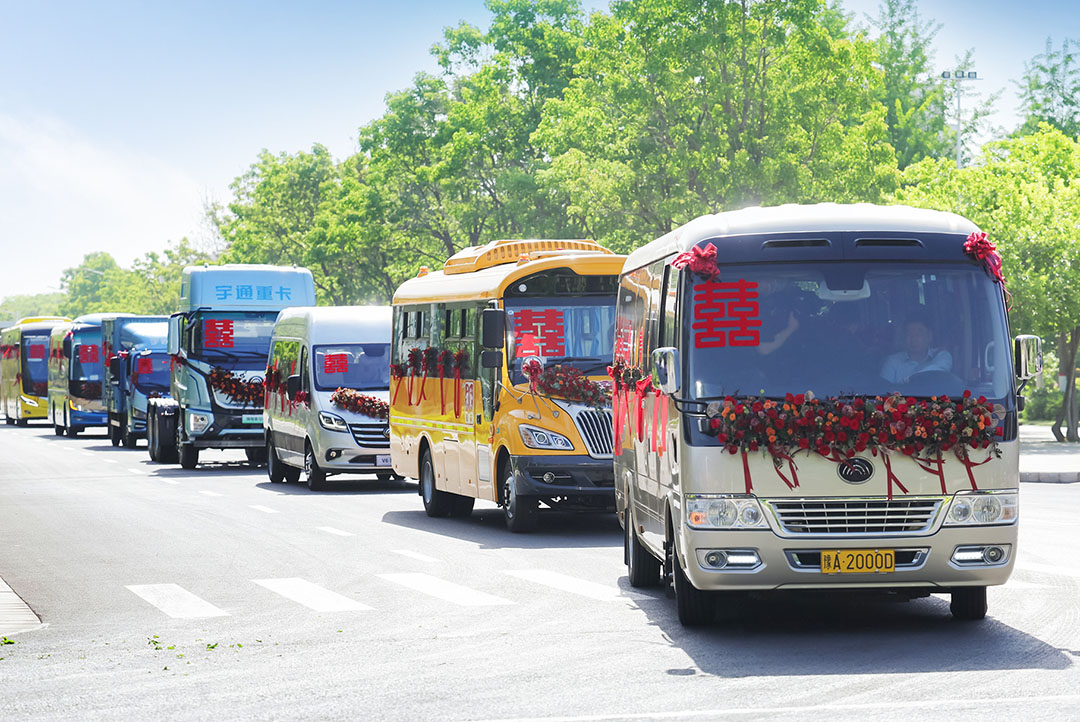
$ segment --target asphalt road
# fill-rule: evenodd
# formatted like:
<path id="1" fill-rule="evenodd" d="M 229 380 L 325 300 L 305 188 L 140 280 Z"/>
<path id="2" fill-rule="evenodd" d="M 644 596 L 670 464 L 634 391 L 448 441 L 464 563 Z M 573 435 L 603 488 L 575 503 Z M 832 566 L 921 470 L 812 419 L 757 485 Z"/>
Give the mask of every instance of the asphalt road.
<path id="1" fill-rule="evenodd" d="M 43 627 L 8 636 L 14 643 L 0 645 L 0 719 L 70 719 L 446 719 L 891 719 L 1080 718 L 1080 558 L 1076 553 L 1080 485 L 1024 484 L 1018 568 L 1008 585 L 990 590 L 990 615 L 982 624 L 952 621 L 945 596 L 898 604 L 842 595 L 778 595 L 734 604 L 709 629 L 683 630 L 668 592 L 632 592 L 625 577 L 619 527 L 612 516 L 547 515 L 536 535 L 510 535 L 495 508 L 487 505 L 465 520 L 428 519 L 413 484 L 356 480 L 332 492 L 312 493 L 301 485 L 273 485 L 236 452 L 203 454 L 208 463 L 192 472 L 150 462 L 144 450 L 113 449 L 103 435 L 58 439 L 48 428 L 0 427 L 0 577 L 40 615 Z"/>

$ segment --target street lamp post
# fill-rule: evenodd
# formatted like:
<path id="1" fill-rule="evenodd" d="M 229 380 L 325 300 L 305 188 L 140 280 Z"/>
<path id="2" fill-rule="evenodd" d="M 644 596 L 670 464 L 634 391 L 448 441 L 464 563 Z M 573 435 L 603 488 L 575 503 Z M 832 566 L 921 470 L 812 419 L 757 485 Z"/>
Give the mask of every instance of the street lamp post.
<path id="1" fill-rule="evenodd" d="M 976 71 L 968 71 L 958 70 L 954 72 L 944 70 L 941 74 L 942 81 L 952 82 L 956 90 L 956 166 L 958 170 L 961 166 L 962 130 L 961 100 L 962 92 L 962 86 L 959 81 L 973 80 L 979 80 Z"/>

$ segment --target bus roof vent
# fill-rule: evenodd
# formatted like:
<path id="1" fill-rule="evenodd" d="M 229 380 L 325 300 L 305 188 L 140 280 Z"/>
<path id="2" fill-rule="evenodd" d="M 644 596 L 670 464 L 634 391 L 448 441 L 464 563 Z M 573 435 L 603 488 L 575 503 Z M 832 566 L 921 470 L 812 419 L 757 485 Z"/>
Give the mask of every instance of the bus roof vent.
<path id="1" fill-rule="evenodd" d="M 831 247 L 831 242 L 827 239 L 777 239 L 765 241 L 762 246 L 764 248 L 771 248 L 775 249 L 784 248 Z"/>
<path id="2" fill-rule="evenodd" d="M 910 238 L 860 238 L 855 241 L 855 246 L 863 248 L 892 247 L 924 247 L 921 240 Z"/>
<path id="3" fill-rule="evenodd" d="M 444 274 L 449 275 L 468 273 L 503 264 L 517 264 L 522 255 L 527 254 L 534 259 L 544 256 L 557 255 L 561 252 L 587 252 L 614 255 L 612 251 L 591 240 L 554 240 L 537 239 L 533 240 L 499 240 L 490 242 L 482 246 L 467 247 L 447 260 L 444 267 Z"/>

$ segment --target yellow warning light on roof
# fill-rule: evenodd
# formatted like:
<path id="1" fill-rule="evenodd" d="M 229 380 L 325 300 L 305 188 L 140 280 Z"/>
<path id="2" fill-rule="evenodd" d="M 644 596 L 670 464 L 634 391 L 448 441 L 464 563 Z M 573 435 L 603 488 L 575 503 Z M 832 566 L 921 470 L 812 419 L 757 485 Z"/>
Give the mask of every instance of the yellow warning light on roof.
<path id="1" fill-rule="evenodd" d="M 469 247 L 455 254 L 445 262 L 444 273 L 450 275 L 472 272 L 498 265 L 522 262 L 523 257 L 527 256 L 536 259 L 538 254 L 547 257 L 563 254 L 574 255 L 585 253 L 594 253 L 614 255 L 612 251 L 591 240 L 552 240 L 535 239 L 531 240 L 499 240 L 490 242 L 482 246 Z"/>

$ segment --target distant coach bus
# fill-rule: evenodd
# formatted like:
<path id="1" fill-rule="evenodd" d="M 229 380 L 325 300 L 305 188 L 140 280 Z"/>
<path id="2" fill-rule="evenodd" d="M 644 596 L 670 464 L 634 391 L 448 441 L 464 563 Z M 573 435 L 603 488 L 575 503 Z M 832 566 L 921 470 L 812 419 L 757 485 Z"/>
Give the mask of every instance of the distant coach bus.
<path id="1" fill-rule="evenodd" d="M 54 326 L 71 321 L 63 317 L 33 317 L 22 319 L 12 326 L 0 331 L 0 409 L 7 424 L 25 425 L 31 419 L 47 419 L 49 334 Z"/>

